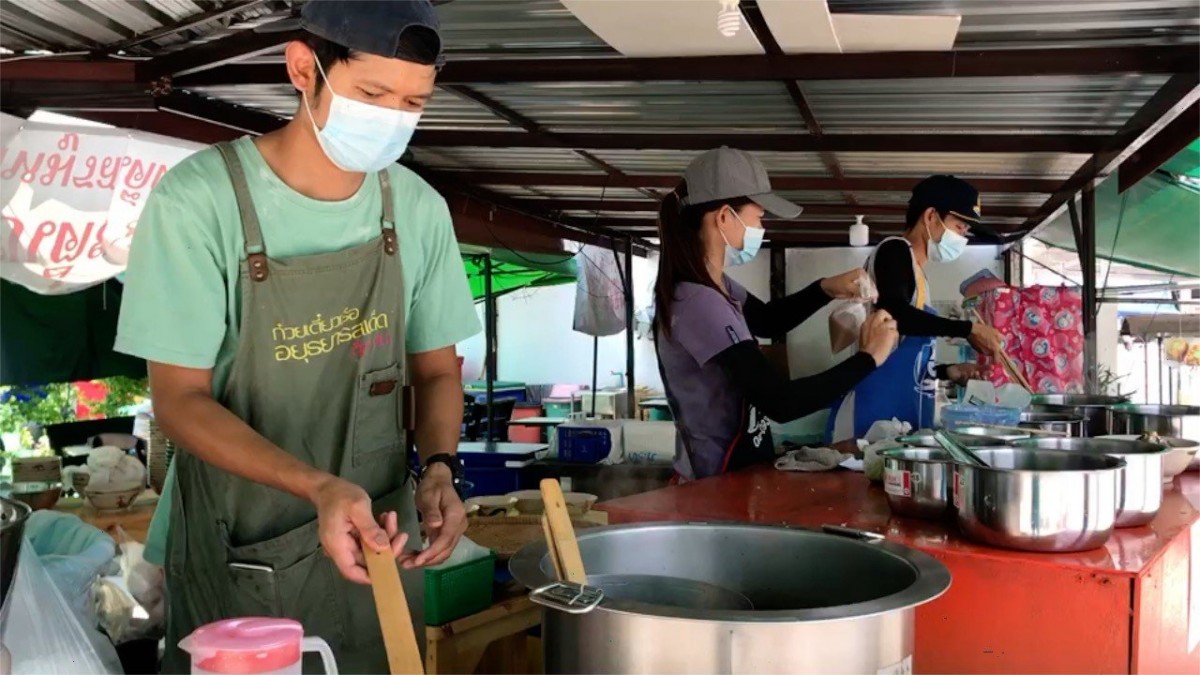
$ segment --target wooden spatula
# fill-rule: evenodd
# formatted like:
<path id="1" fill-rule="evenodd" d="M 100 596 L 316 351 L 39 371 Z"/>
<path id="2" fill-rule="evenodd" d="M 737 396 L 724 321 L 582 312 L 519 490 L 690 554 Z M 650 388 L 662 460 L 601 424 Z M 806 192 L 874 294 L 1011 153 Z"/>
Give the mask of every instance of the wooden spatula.
<path id="1" fill-rule="evenodd" d="M 383 639 L 388 659 L 390 674 L 395 675 L 424 675 L 424 669 L 404 591 L 401 582 L 397 563 L 390 551 L 374 551 L 364 547 L 363 552 L 371 582 Z"/>
<path id="2" fill-rule="evenodd" d="M 553 559 L 557 559 L 556 570 L 562 580 L 586 585 L 587 578 L 580 551 L 560 484 L 556 479 L 548 478 L 541 481 L 540 487 L 545 509 L 545 522 L 547 527 L 548 545 Z"/>

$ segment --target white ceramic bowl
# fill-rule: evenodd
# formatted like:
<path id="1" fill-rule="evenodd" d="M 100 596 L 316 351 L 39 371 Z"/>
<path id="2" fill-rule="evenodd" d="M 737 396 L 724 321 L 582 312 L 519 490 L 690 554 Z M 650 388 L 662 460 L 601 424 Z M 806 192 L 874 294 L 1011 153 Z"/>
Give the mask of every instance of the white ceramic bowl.
<path id="1" fill-rule="evenodd" d="M 480 496 L 468 498 L 465 503 L 468 508 L 473 505 L 478 508 L 477 515 L 482 516 L 493 516 L 516 515 L 515 505 L 517 504 L 517 499 L 513 497 L 504 495 L 491 495 L 487 496 Z"/>
<path id="2" fill-rule="evenodd" d="M 1185 439 L 1170 437 L 1160 437 L 1161 441 L 1171 447 L 1172 451 L 1163 456 L 1163 481 L 1165 485 L 1172 482 L 1174 478 L 1184 472 L 1197 454 L 1200 449 L 1200 443 Z M 1101 438 L 1123 440 L 1140 440 L 1140 435 L 1108 435 Z"/>
<path id="3" fill-rule="evenodd" d="M 507 494 L 516 500 L 516 508 L 523 515 L 541 515 L 544 511 L 544 504 L 540 490 L 522 490 Z M 575 492 L 564 492 L 564 499 L 568 512 L 574 516 L 581 516 L 588 512 L 598 499 L 597 495 Z"/>

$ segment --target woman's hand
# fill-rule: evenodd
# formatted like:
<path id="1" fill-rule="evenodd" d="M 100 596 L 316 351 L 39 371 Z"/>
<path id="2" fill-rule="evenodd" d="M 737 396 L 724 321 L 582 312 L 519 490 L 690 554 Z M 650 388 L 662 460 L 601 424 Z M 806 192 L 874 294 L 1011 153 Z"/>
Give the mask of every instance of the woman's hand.
<path id="1" fill-rule="evenodd" d="M 863 325 L 860 331 L 860 351 L 865 352 L 872 356 L 877 366 L 881 366 L 894 349 L 899 340 L 899 335 L 896 322 L 889 313 L 882 309 L 872 313 Z"/>
<path id="2" fill-rule="evenodd" d="M 861 268 L 856 268 L 838 275 L 822 279 L 820 283 L 822 289 L 830 298 L 855 300 L 859 299 L 873 301 L 877 299 L 877 293 L 869 297 L 863 297 L 861 288 L 871 288 L 870 280 L 866 272 Z"/>
<path id="3" fill-rule="evenodd" d="M 977 351 L 982 353 L 987 356 L 993 356 L 1003 349 L 1003 338 L 1000 332 L 988 325 L 980 322 L 976 322 L 972 324 L 972 329 L 968 340 L 972 347 Z"/>

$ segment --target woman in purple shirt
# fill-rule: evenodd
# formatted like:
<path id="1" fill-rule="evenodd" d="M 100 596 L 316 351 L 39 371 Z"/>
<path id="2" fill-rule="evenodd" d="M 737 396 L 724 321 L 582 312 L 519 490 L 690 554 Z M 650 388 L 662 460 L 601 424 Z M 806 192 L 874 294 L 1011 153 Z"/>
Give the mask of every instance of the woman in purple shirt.
<path id="1" fill-rule="evenodd" d="M 762 219 L 766 212 L 782 218 L 795 218 L 802 209 L 772 193 L 767 173 L 759 161 L 747 152 L 722 147 L 699 156 L 688 166 L 681 184 L 662 201 L 659 220 L 661 254 L 655 291 L 655 341 L 661 375 L 678 431 L 675 466 L 679 480 L 695 480 L 775 459 L 768 419 L 784 423 L 828 407 L 883 363 L 898 340 L 895 321 L 884 311 L 875 312 L 864 325 L 860 339 L 861 351 L 833 368 L 813 376 L 790 380 L 772 366 L 758 347 L 756 337 L 778 339 L 833 299 L 856 297 L 861 268 L 816 282 L 791 296 L 764 303 L 723 274 L 726 266 L 744 264 L 755 256 L 763 239 Z"/>

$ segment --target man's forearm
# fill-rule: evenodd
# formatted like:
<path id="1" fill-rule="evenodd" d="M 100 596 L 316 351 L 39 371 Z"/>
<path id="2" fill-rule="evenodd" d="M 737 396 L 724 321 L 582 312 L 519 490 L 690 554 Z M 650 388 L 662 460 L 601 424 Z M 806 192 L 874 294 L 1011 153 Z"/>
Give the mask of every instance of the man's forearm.
<path id="1" fill-rule="evenodd" d="M 199 392 L 188 392 L 168 397 L 154 396 L 156 417 L 167 436 L 197 457 L 220 469 L 257 483 L 264 484 L 312 502 L 320 484 L 332 476 L 303 462 L 276 446 L 211 397 Z"/>
<path id="2" fill-rule="evenodd" d="M 418 454 L 423 464 L 426 459 L 434 455 L 444 453 L 456 453 L 461 432 L 464 404 L 462 384 L 457 373 L 439 375 L 414 383 L 416 398 L 416 422 L 415 441 Z"/>

